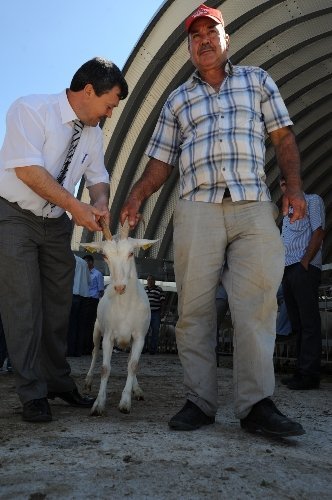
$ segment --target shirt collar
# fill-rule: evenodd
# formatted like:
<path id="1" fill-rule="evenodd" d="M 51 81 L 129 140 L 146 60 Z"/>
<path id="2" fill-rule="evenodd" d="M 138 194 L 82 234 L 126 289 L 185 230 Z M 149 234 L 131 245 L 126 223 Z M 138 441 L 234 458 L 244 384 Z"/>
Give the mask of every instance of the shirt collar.
<path id="1" fill-rule="evenodd" d="M 74 120 L 78 118 L 70 104 L 68 100 L 66 90 L 63 90 L 58 96 L 61 118 L 63 124 L 72 122 Z"/>
<path id="2" fill-rule="evenodd" d="M 198 70 L 196 69 L 189 80 L 189 90 L 193 89 L 197 84 L 202 83 L 207 83 L 202 80 Z M 233 76 L 234 72 L 234 69 L 233 65 L 229 59 L 228 59 L 225 66 L 225 71 L 228 76 Z"/>

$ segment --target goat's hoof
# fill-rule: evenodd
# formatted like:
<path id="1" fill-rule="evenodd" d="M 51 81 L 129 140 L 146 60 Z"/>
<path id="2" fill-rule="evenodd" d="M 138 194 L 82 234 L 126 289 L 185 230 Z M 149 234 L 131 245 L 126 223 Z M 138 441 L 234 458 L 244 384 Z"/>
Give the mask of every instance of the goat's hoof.
<path id="1" fill-rule="evenodd" d="M 105 407 L 96 405 L 94 405 L 91 410 L 90 413 L 91 416 L 105 416 L 106 414 L 106 412 Z"/>
<path id="2" fill-rule="evenodd" d="M 119 406 L 119 411 L 124 414 L 129 414 L 130 412 L 130 408 Z"/>
<path id="3" fill-rule="evenodd" d="M 135 394 L 135 399 L 138 401 L 143 401 L 144 399 L 144 395 L 142 394 L 137 394 L 136 396 Z"/>

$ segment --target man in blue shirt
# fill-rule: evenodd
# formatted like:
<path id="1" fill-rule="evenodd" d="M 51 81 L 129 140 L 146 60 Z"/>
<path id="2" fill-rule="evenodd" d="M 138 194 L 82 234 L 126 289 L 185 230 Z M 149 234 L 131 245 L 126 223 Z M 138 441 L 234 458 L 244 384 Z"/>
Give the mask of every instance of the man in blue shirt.
<path id="1" fill-rule="evenodd" d="M 307 210 L 304 218 L 290 225 L 291 208 L 289 214 L 284 216 L 282 228 L 282 237 L 285 248 L 285 268 L 283 280 L 283 288 L 285 301 L 293 332 L 297 334 L 297 363 L 296 370 L 293 376 L 281 380 L 290 389 L 297 389 L 304 390 L 318 388 L 320 383 L 320 364 L 322 347 L 318 289 L 320 283 L 322 262 L 322 244 L 325 233 L 325 209 L 323 201 L 317 194 L 304 194 L 307 204 Z M 281 176 L 280 185 L 283 194 L 288 186 L 285 179 Z"/>
<path id="2" fill-rule="evenodd" d="M 89 296 L 90 272 L 86 261 L 75 254 L 75 271 L 73 287 L 73 293 L 68 332 L 68 341 L 67 356 L 81 356 L 83 349 L 83 340 L 84 325 L 82 312 L 85 304 L 85 299 Z"/>
<path id="3" fill-rule="evenodd" d="M 97 314 L 97 308 L 99 303 L 99 299 L 104 295 L 104 279 L 102 273 L 94 267 L 94 259 L 92 255 L 86 255 L 83 259 L 87 262 L 90 274 L 89 297 L 84 299 L 85 304 L 84 311 L 84 322 L 85 324 L 83 346 L 83 354 L 91 354 L 93 347 L 93 332 Z"/>
<path id="4" fill-rule="evenodd" d="M 165 103 L 146 152 L 150 159 L 141 177 L 133 187 L 121 212 L 121 224 L 128 218 L 131 228 L 137 224 L 142 203 L 162 186 L 175 167 L 180 169 L 179 198 L 174 214 L 174 263 L 178 294 L 179 319 L 176 326 L 176 337 L 179 356 L 184 370 L 184 382 L 187 401 L 184 406 L 169 422 L 171 428 L 177 430 L 191 430 L 214 423 L 217 409 L 216 326 L 215 296 L 223 263 L 228 260 L 221 277 L 228 295 L 236 342 L 234 353 L 234 390 L 235 412 L 243 429 L 275 436 L 299 435 L 304 433 L 302 426 L 282 415 L 271 399 L 275 385 L 273 361 L 277 307 L 276 294 L 284 270 L 284 253 L 279 231 L 275 223 L 278 208 L 272 203 L 264 172 L 266 131 L 275 149 L 279 167 L 289 182 L 283 201 L 284 212 L 293 205 L 292 223 L 305 215 L 305 206 L 300 177 L 300 159 L 288 112 L 275 83 L 265 70 L 257 67 L 233 65 L 228 58 L 229 39 L 220 10 L 201 5 L 185 21 L 190 59 L 196 70 L 188 80 L 172 92 Z"/>

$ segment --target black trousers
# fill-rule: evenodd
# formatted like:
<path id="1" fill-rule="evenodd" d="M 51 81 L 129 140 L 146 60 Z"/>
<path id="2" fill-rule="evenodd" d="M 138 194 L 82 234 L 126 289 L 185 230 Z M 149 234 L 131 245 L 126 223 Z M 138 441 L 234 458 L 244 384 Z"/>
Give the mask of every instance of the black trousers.
<path id="1" fill-rule="evenodd" d="M 71 222 L 66 214 L 56 219 L 45 219 L 36 216 L 29 211 L 23 210 L 16 204 L 7 202 L 0 197 L 0 257 L 2 265 L 0 267 L 0 311 L 3 323 L 9 355 L 14 369 L 17 392 L 22 403 L 45 397 L 48 391 L 63 392 L 71 390 L 76 386 L 74 381 L 70 376 L 70 367 L 66 359 L 68 325 L 72 296 L 72 290 L 75 266 L 75 260 L 70 246 L 71 236 Z"/>
<path id="2" fill-rule="evenodd" d="M 322 349 L 321 326 L 321 321 L 319 309 L 319 297 L 318 292 L 321 276 L 321 271 L 315 266 L 309 265 L 308 271 L 303 267 L 301 263 L 296 263 L 285 268 L 283 280 L 283 285 L 284 297 L 293 332 L 297 334 L 297 369 L 298 373 L 317 379 L 320 377 L 321 353 Z"/>
<path id="3" fill-rule="evenodd" d="M 94 327 L 97 315 L 97 310 L 99 302 L 99 299 L 91 297 L 82 297 L 82 303 L 80 311 L 81 317 L 81 321 L 83 333 L 82 334 L 83 340 L 83 344 L 82 348 L 83 354 L 88 355 L 92 354 L 93 346 L 93 335 Z"/>
<path id="4" fill-rule="evenodd" d="M 84 336 L 85 325 L 83 316 L 82 311 L 83 310 L 85 297 L 78 295 L 73 295 L 72 300 L 72 304 L 70 314 L 69 326 L 68 335 L 68 345 L 67 356 L 80 356 L 83 354 Z"/>

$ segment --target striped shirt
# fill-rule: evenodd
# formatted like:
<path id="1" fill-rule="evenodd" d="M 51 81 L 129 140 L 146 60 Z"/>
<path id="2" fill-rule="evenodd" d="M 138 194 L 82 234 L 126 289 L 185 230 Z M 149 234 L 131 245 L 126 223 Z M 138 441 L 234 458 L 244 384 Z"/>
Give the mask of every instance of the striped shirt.
<path id="1" fill-rule="evenodd" d="M 306 216 L 302 219 L 298 220 L 291 224 L 288 215 L 283 217 L 282 232 L 282 237 L 285 248 L 285 265 L 287 266 L 301 261 L 306 251 L 313 232 L 320 227 L 325 230 L 325 208 L 322 198 L 316 194 L 304 195 L 307 205 Z M 310 263 L 311 264 L 321 269 L 322 265 L 322 246 Z"/>
<path id="2" fill-rule="evenodd" d="M 161 287 L 154 285 L 156 286 L 154 286 L 150 288 L 147 286 L 144 287 L 149 299 L 150 307 L 151 311 L 155 311 L 160 310 L 165 299 L 165 296 L 163 291 Z"/>
<path id="3" fill-rule="evenodd" d="M 271 199 L 265 180 L 265 132 L 292 125 L 288 112 L 276 85 L 269 75 L 262 68 L 245 66 L 234 66 L 228 61 L 226 68 L 226 76 L 218 93 L 201 79 L 197 71 L 183 84 L 170 94 L 161 112 L 152 137 L 146 151 L 147 155 L 174 166 L 179 159 L 180 181 L 180 197 L 187 200 L 220 203 L 227 185 L 233 201 L 248 200 L 267 201 Z"/>

